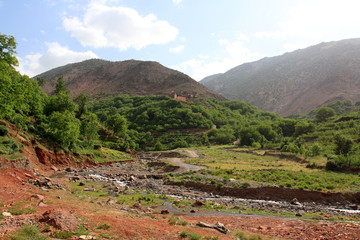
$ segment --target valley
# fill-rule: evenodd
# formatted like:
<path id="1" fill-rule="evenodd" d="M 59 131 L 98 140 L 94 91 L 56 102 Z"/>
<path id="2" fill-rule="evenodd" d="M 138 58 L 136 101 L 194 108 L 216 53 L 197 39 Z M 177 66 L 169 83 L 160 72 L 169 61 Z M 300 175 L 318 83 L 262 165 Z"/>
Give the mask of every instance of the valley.
<path id="1" fill-rule="evenodd" d="M 224 239 L 258 240 L 267 239 L 359 239 L 360 219 L 360 105 L 352 98 L 323 103 L 310 109 L 305 113 L 299 111 L 287 117 L 262 110 L 244 101 L 228 100 L 180 72 L 166 68 L 159 63 L 133 60 L 117 62 L 94 59 L 53 69 L 35 78 L 20 74 L 15 68 L 18 59 L 13 55 L 16 45 L 12 36 L 0 35 L 0 40 L 10 43 L 5 58 L 0 58 L 0 238 L 6 240 L 81 239 L 205 239 L 209 240 Z M 281 88 L 271 88 L 281 93 Z"/>

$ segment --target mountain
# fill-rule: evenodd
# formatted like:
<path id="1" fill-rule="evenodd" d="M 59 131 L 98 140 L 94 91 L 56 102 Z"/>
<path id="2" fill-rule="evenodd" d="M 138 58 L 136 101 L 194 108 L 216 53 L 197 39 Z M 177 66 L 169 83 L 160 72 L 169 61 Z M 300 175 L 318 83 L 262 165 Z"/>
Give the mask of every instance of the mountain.
<path id="1" fill-rule="evenodd" d="M 225 98 L 210 90 L 183 73 L 167 68 L 156 62 L 131 60 L 125 61 L 113 62 L 97 59 L 93 59 L 71 64 L 60 67 L 51 70 L 34 77 L 35 78 L 39 77 L 44 79 L 45 83 L 43 87 L 43 91 L 50 94 L 54 91 L 54 87 L 58 78 L 62 76 L 72 96 L 77 96 L 83 91 L 91 96 L 96 97 L 121 94 L 140 95 L 153 95 L 169 93 L 173 91 L 179 96 L 197 96 L 201 98 L 215 98 L 221 100 L 225 100 Z"/>
<path id="2" fill-rule="evenodd" d="M 205 78 L 201 81 L 204 85 L 231 100 L 242 100 L 258 107 L 263 110 L 275 112 L 283 116 L 296 113 L 306 113 L 318 107 L 334 101 L 348 99 L 354 102 L 360 100 L 360 39 L 350 39 L 346 40 L 323 43 L 279 56 L 262 59 L 258 61 L 243 64 L 232 69 L 223 74 L 213 75 Z"/>

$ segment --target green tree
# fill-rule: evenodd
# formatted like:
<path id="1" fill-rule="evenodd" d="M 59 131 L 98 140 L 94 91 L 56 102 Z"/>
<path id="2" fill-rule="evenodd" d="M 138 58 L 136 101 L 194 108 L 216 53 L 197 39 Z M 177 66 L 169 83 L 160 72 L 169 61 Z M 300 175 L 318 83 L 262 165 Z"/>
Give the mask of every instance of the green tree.
<path id="1" fill-rule="evenodd" d="M 9 36 L 4 34 L 0 34 L 0 60 L 6 62 L 8 65 L 13 67 L 18 65 L 18 61 L 14 55 L 16 52 L 16 44 L 15 39 L 13 36 Z"/>
<path id="2" fill-rule="evenodd" d="M 65 87 L 66 83 L 63 79 L 63 77 L 60 77 L 57 81 L 54 92 L 55 95 L 59 96 L 60 92 L 61 93 L 69 94 L 69 90 Z"/>
<path id="3" fill-rule="evenodd" d="M 341 134 L 336 134 L 334 139 L 335 141 L 336 146 L 335 151 L 336 154 L 339 155 L 347 156 L 351 151 L 353 147 L 354 143 L 352 140 L 352 139 L 346 137 Z"/>
<path id="4" fill-rule="evenodd" d="M 94 113 L 88 112 L 82 115 L 80 130 L 80 134 L 83 136 L 84 140 L 90 144 L 98 137 L 98 121 L 97 117 Z"/>
<path id="5" fill-rule="evenodd" d="M 125 118 L 119 114 L 115 114 L 111 116 L 107 118 L 107 119 L 105 122 L 105 126 L 110 130 L 116 135 L 120 137 L 124 137 L 126 133 L 127 127 L 127 122 Z"/>
<path id="6" fill-rule="evenodd" d="M 90 96 L 89 96 L 83 92 L 81 92 L 81 94 L 74 99 L 74 101 L 77 105 L 78 109 L 77 110 L 77 117 L 80 118 L 86 111 L 87 113 L 87 105 L 90 100 Z"/>
<path id="7" fill-rule="evenodd" d="M 315 118 L 318 122 L 322 122 L 325 121 L 329 118 L 335 115 L 335 113 L 334 109 L 327 107 L 322 107 L 318 109 L 316 113 Z"/>
<path id="8" fill-rule="evenodd" d="M 69 146 L 77 141 L 80 131 L 80 122 L 75 116 L 74 112 L 67 111 L 59 112 L 55 111 L 49 116 L 48 133 L 59 145 L 67 149 Z"/>
<path id="9" fill-rule="evenodd" d="M 253 146 L 251 145 L 255 142 L 259 142 L 261 140 L 261 136 L 260 134 L 255 127 L 251 126 L 249 127 L 245 127 L 241 128 L 238 134 L 238 135 L 240 139 L 240 144 L 244 146 Z"/>

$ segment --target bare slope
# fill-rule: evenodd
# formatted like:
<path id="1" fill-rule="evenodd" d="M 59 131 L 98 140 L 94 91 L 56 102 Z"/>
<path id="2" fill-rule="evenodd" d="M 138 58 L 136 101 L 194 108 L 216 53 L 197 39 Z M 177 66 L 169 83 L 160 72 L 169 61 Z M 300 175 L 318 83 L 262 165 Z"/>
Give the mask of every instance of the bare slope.
<path id="1" fill-rule="evenodd" d="M 223 74 L 208 77 L 202 80 L 201 83 L 229 99 L 235 100 L 243 100 L 264 110 L 275 112 L 281 115 L 287 115 L 299 112 L 306 113 L 311 110 L 322 105 L 338 100 L 349 99 L 354 102 L 360 100 L 360 39 L 349 39 L 340 41 L 324 43 L 275 57 L 265 58 L 255 62 L 243 64 L 234 68 Z"/>
<path id="2" fill-rule="evenodd" d="M 104 96 L 118 94 L 145 95 L 163 94 L 170 91 L 174 91 L 181 96 L 187 96 L 194 95 L 204 98 L 211 98 L 224 99 L 222 96 L 210 90 L 183 73 L 167 68 L 156 62 L 129 60 L 127 61 L 113 62 L 96 59 L 83 61 L 79 63 L 71 64 L 48 71 L 37 76 L 42 78 L 46 81 L 43 90 L 47 93 L 52 93 L 57 80 L 60 76 L 66 81 L 66 86 L 74 97 L 83 92 L 87 93 L 92 96 Z"/>

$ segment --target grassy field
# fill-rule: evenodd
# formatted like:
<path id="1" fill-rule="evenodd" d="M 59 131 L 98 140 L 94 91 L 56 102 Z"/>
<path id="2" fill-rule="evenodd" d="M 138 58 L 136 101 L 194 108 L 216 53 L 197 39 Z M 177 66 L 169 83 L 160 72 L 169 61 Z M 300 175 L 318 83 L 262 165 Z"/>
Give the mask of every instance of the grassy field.
<path id="1" fill-rule="evenodd" d="M 355 192 L 360 191 L 360 175 L 356 174 L 350 174 L 327 171 L 320 167 L 326 164 L 326 158 L 319 156 L 309 159 L 303 163 L 290 159 L 271 156 L 259 156 L 248 153 L 232 151 L 224 146 L 214 146 L 209 148 L 205 147 L 201 147 L 194 149 L 202 157 L 186 160 L 187 163 L 196 165 L 207 166 L 200 173 L 209 177 L 213 176 L 218 178 L 222 178 L 225 182 L 231 179 L 235 179 L 254 184 L 259 184 L 264 183 L 284 187 L 323 191 Z M 312 163 L 321 168 L 310 168 Z M 184 179 L 188 175 L 193 173 L 183 174 Z M 240 151 L 245 149 L 236 149 Z"/>

